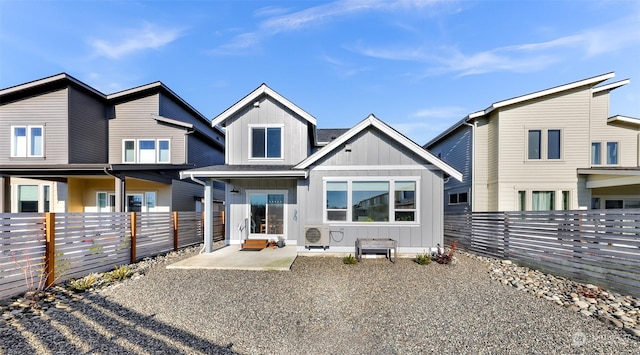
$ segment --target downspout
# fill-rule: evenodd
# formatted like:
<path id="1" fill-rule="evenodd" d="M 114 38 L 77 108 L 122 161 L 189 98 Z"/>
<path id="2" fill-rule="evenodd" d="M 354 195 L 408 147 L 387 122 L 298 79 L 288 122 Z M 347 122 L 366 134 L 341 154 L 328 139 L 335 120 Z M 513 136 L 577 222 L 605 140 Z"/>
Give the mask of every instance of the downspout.
<path id="1" fill-rule="evenodd" d="M 476 192 L 474 180 L 475 168 L 476 160 L 475 155 L 475 124 L 471 124 L 466 119 L 462 124 L 471 127 L 471 139 L 472 143 L 471 148 L 472 149 L 471 154 L 472 163 L 471 170 L 471 194 L 472 198 L 471 207 L 471 212 L 475 211 L 475 192 Z"/>
<path id="2" fill-rule="evenodd" d="M 189 178 L 194 182 L 199 184 L 205 187 L 206 190 L 206 183 L 203 181 L 195 178 L 193 174 L 189 174 Z M 207 250 L 207 243 L 204 243 L 203 247 L 202 248 L 199 252 L 200 255 L 206 248 Z M 205 236 L 206 237 L 206 233 L 203 233 Z M 205 211 L 206 213 L 206 208 Z"/>

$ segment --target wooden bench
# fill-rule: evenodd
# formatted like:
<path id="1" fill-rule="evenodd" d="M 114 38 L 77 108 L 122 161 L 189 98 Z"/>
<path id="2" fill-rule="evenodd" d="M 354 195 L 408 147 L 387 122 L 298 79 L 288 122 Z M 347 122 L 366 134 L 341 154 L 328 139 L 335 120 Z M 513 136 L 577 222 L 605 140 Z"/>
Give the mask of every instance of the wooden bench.
<path id="1" fill-rule="evenodd" d="M 375 249 L 379 250 L 383 249 L 386 250 L 386 257 L 394 264 L 397 256 L 397 241 L 393 239 L 387 238 L 358 238 L 356 241 L 356 257 L 358 261 L 361 261 L 362 251 L 364 249 Z M 393 260 L 391 257 L 391 252 L 393 249 Z"/>

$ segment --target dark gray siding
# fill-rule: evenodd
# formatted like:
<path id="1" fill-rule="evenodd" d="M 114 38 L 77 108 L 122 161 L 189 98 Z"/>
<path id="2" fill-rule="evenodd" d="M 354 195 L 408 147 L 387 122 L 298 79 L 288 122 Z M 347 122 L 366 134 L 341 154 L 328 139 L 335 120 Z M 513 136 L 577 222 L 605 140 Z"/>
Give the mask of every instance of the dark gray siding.
<path id="1" fill-rule="evenodd" d="M 462 126 L 443 139 L 427 148 L 433 154 L 437 156 L 463 174 L 463 182 L 450 178 L 444 185 L 444 210 L 447 212 L 454 212 L 471 211 L 471 205 L 472 167 L 473 162 L 472 143 L 472 128 L 468 126 Z M 456 204 L 449 204 L 449 195 L 463 192 L 468 192 L 468 203 Z"/>
<path id="2" fill-rule="evenodd" d="M 171 99 L 165 95 L 160 94 L 159 98 L 160 108 L 159 115 L 169 118 L 193 124 L 196 129 L 213 139 L 219 141 L 224 142 L 224 136 L 218 130 L 214 130 L 211 126 L 210 121 L 205 121 L 200 118 L 195 116 Z"/>
<path id="3" fill-rule="evenodd" d="M 106 118 L 106 109 L 103 101 L 72 88 L 69 89 L 69 163 L 106 163 L 108 159 L 108 122 Z"/>
<path id="4" fill-rule="evenodd" d="M 0 105 L 0 164 L 68 164 L 68 89 L 63 89 L 24 99 Z M 11 125 L 44 125 L 44 158 L 11 158 Z"/>
<path id="5" fill-rule="evenodd" d="M 223 165 L 225 160 L 224 152 L 206 143 L 200 136 L 191 134 L 186 137 L 188 146 L 187 151 L 189 164 L 195 164 L 195 167 L 201 167 L 213 165 Z"/>
<path id="6" fill-rule="evenodd" d="M 195 211 L 196 202 L 196 198 L 201 199 L 204 195 L 204 188 L 202 185 L 192 182 L 187 181 L 173 180 L 171 189 L 171 205 L 172 211 Z"/>
<path id="7" fill-rule="evenodd" d="M 122 162 L 122 144 L 123 139 L 170 139 L 171 164 L 182 164 L 186 162 L 185 155 L 185 129 L 159 123 L 151 115 L 159 115 L 159 94 L 155 94 L 138 99 L 117 104 L 115 108 L 115 118 L 109 119 L 109 163 L 116 164 Z"/>

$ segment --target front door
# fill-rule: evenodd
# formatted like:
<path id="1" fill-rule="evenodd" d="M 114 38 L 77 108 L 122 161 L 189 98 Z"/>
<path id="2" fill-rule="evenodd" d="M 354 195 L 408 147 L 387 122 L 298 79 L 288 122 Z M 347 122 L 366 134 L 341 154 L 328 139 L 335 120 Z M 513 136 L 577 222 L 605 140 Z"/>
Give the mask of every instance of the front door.
<path id="1" fill-rule="evenodd" d="M 278 236 L 284 236 L 285 230 L 285 207 L 286 191 L 256 191 L 248 193 L 248 200 L 250 220 L 250 233 L 252 238 L 271 239 L 277 239 Z"/>

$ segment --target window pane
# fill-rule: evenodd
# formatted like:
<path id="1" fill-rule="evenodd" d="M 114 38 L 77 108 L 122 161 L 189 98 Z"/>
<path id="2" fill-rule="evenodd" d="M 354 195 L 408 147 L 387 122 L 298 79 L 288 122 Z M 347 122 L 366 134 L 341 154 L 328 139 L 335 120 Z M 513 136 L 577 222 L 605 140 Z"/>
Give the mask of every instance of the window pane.
<path id="1" fill-rule="evenodd" d="M 569 204 L 569 191 L 562 191 L 562 205 L 563 203 L 562 209 L 564 210 L 568 210 L 570 209 Z"/>
<path id="2" fill-rule="evenodd" d="M 124 144 L 124 162 L 135 162 L 135 142 L 133 141 L 125 141 Z"/>
<path id="3" fill-rule="evenodd" d="M 601 164 L 601 143 L 599 142 L 592 142 L 592 147 L 591 151 L 592 159 L 591 158 L 592 164 L 597 165 Z"/>
<path id="4" fill-rule="evenodd" d="M 347 182 L 327 182 L 327 202 L 326 209 L 347 209 Z"/>
<path id="5" fill-rule="evenodd" d="M 528 134 L 528 159 L 540 159 L 541 157 L 540 147 L 541 147 L 541 130 L 530 130 Z"/>
<path id="6" fill-rule="evenodd" d="M 141 212 L 142 210 L 142 196 L 141 194 L 138 194 L 134 195 L 127 195 L 127 211 L 130 212 Z"/>
<path id="7" fill-rule="evenodd" d="M 618 164 L 618 153 L 617 155 L 618 149 L 618 143 L 616 142 L 607 142 L 607 164 Z"/>
<path id="8" fill-rule="evenodd" d="M 449 204 L 457 204 L 458 202 L 458 195 L 456 194 L 450 194 L 449 197 Z"/>
<path id="9" fill-rule="evenodd" d="M 43 188 L 43 212 L 50 212 L 50 186 L 48 185 L 44 185 Z"/>
<path id="10" fill-rule="evenodd" d="M 278 126 L 278 128 L 267 128 L 267 157 L 272 158 L 279 158 L 282 156 L 281 151 L 281 130 Z"/>
<path id="11" fill-rule="evenodd" d="M 389 221 L 389 182 L 352 182 L 352 200 L 353 202 L 352 221 L 370 222 L 377 221 Z"/>
<path id="12" fill-rule="evenodd" d="M 548 130 L 548 159 L 560 159 L 560 151 L 561 143 L 560 130 Z"/>
<path id="13" fill-rule="evenodd" d="M 154 192 L 145 192 L 145 200 L 147 211 L 147 212 L 151 212 L 151 208 L 152 209 L 156 207 L 156 193 Z"/>
<path id="14" fill-rule="evenodd" d="M 252 128 L 252 157 L 261 158 L 265 158 L 265 143 L 266 139 L 265 134 L 265 128 Z"/>
<path id="15" fill-rule="evenodd" d="M 284 194 L 267 194 L 267 206 L 268 220 L 267 225 L 269 234 L 282 234 L 284 225 Z"/>
<path id="16" fill-rule="evenodd" d="M 107 194 L 104 192 L 98 192 L 97 195 L 97 208 L 98 212 L 102 212 L 107 210 Z"/>
<path id="17" fill-rule="evenodd" d="M 466 192 L 462 193 L 459 193 L 458 198 L 458 202 L 461 203 L 467 203 L 468 201 L 468 193 Z"/>
<path id="18" fill-rule="evenodd" d="M 42 145 L 43 141 L 42 136 L 42 128 L 40 127 L 31 127 L 30 130 L 31 135 L 30 150 L 30 155 L 33 156 L 42 156 Z"/>
<path id="19" fill-rule="evenodd" d="M 26 157 L 27 153 L 27 140 L 26 127 L 14 127 L 13 156 L 20 157 Z"/>
<path id="20" fill-rule="evenodd" d="M 396 211 L 395 214 L 395 221 L 415 221 L 415 212 L 413 211 Z"/>
<path id="21" fill-rule="evenodd" d="M 19 185 L 18 188 L 18 212 L 38 212 L 38 185 Z"/>
<path id="22" fill-rule="evenodd" d="M 622 209 L 623 207 L 623 200 L 606 200 L 605 203 L 605 209 Z"/>
<path id="23" fill-rule="evenodd" d="M 140 140 L 139 143 L 139 150 L 138 163 L 155 163 L 155 140 Z"/>
<path id="24" fill-rule="evenodd" d="M 158 162 L 165 163 L 166 163 L 170 162 L 170 158 L 169 153 L 170 153 L 169 146 L 169 141 L 167 140 L 160 140 L 159 142 L 158 140 L 159 149 L 158 158 Z"/>
<path id="25" fill-rule="evenodd" d="M 526 191 L 518 191 L 518 203 L 519 211 L 525 211 L 526 209 Z"/>
<path id="26" fill-rule="evenodd" d="M 264 194 L 250 194 L 251 226 L 251 233 L 267 234 L 266 208 L 267 202 L 267 196 Z"/>
<path id="27" fill-rule="evenodd" d="M 532 196 L 532 210 L 537 211 L 552 210 L 554 209 L 555 191 L 533 191 Z"/>
<path id="28" fill-rule="evenodd" d="M 330 221 L 346 221 L 347 213 L 347 211 L 337 211 L 333 210 L 335 211 L 327 211 L 327 220 Z"/>
<path id="29" fill-rule="evenodd" d="M 415 209 L 415 198 L 416 184 L 414 181 L 404 182 L 395 182 L 395 209 Z"/>

